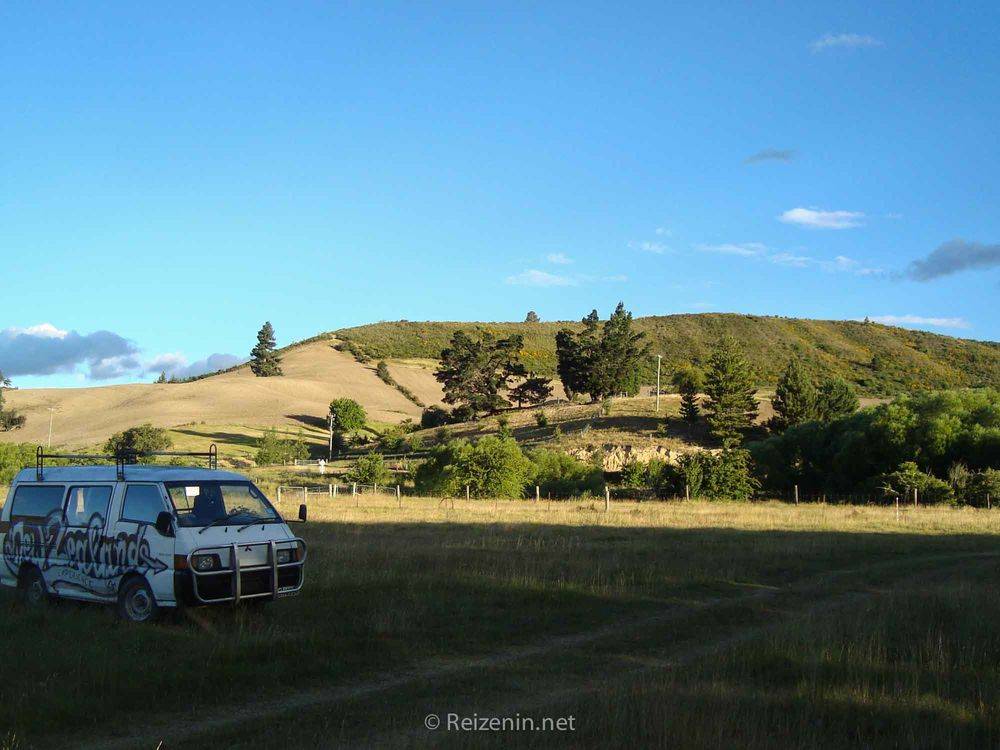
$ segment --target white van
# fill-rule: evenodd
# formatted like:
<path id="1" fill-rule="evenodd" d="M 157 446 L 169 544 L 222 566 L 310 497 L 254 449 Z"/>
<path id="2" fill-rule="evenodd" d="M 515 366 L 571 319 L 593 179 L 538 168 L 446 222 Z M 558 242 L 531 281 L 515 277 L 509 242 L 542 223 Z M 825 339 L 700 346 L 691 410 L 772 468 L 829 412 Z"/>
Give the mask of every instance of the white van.
<path id="1" fill-rule="evenodd" d="M 152 621 L 163 607 L 272 600 L 298 593 L 303 586 L 306 548 L 259 489 L 240 474 L 217 470 L 214 447 L 209 455 L 210 469 L 135 464 L 120 460 L 113 466 L 44 466 L 45 455 L 39 450 L 35 469 L 25 469 L 16 476 L 0 516 L 0 585 L 19 588 L 28 604 L 42 604 L 49 596 L 116 604 L 122 617 L 135 622 Z M 300 507 L 300 520 L 305 520 L 305 507 Z"/>

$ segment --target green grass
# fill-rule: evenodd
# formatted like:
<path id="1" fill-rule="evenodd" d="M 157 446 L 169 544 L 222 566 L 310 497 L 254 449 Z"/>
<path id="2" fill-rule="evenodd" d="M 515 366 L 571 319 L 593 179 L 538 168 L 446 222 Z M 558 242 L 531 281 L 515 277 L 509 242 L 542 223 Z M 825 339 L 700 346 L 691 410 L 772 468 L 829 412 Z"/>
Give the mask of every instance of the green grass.
<path id="1" fill-rule="evenodd" d="M 595 684 L 617 691 L 637 662 L 672 644 L 706 642 L 751 626 L 772 623 L 781 608 L 793 610 L 842 593 L 919 578 L 942 564 L 937 556 L 998 550 L 997 522 L 992 513 L 941 509 L 907 510 L 898 522 L 892 509 L 693 503 L 615 503 L 606 515 L 601 503 L 457 502 L 454 509 L 435 500 L 407 499 L 401 511 L 390 497 L 315 503 L 310 523 L 296 528 L 311 545 L 305 593 L 265 609 L 205 608 L 146 627 L 123 626 L 101 607 L 63 603 L 41 614 L 0 599 L 4 649 L 0 726 L 17 734 L 17 748 L 48 747 L 72 737 L 106 738 L 129 726 L 160 726 L 169 747 L 258 746 L 265 741 L 285 747 L 307 747 L 414 729 L 428 711 L 469 708 L 473 698 L 485 707 L 523 704 L 540 716 L 551 711 L 536 702 L 570 685 Z M 530 659 L 456 672 L 340 703 L 296 710 L 185 738 L 170 736 L 177 718 L 227 716 L 227 705 L 248 707 L 305 690 L 346 686 L 431 665 L 451 664 L 667 611 L 675 613 L 668 626 L 618 631 L 583 648 L 545 651 Z M 970 657 L 957 665 L 971 670 L 974 656 L 989 654 L 995 642 L 976 622 L 994 610 L 977 610 L 973 593 L 955 603 L 949 625 L 969 638 Z M 596 719 L 578 737 L 585 744 L 643 744 L 643 734 L 612 717 Z M 918 649 L 908 663 L 934 694 L 937 663 L 926 662 Z M 727 657 L 712 660 L 731 681 L 730 701 L 739 701 L 742 675 Z M 836 649 L 851 629 L 817 632 L 815 647 Z M 883 667 L 862 639 L 851 658 L 870 659 L 873 674 Z M 818 691 L 816 705 L 836 713 L 836 696 Z M 807 693 L 820 677 L 807 671 L 796 683 Z M 965 707 L 970 699 L 942 691 L 937 699 Z M 801 645 L 788 637 L 769 642 L 801 650 L 810 647 L 808 636 Z M 762 691 L 769 685 L 767 661 L 756 677 Z M 996 669 L 994 657 L 977 668 L 982 675 Z M 842 680 L 865 688 L 859 671 Z M 891 724 L 886 732 L 903 742 L 903 729 Z M 650 695 L 663 675 L 644 678 Z M 757 733 L 765 731 L 776 711 L 761 718 Z M 670 679 L 662 690 L 685 686 Z M 972 723 L 986 721 L 973 711 Z"/>
<path id="2" fill-rule="evenodd" d="M 914 389 L 988 385 L 1000 382 L 1000 344 L 953 338 L 921 331 L 847 321 L 827 321 L 729 314 L 694 314 L 636 318 L 636 329 L 645 332 L 652 343 L 652 353 L 662 355 L 667 374 L 686 361 L 704 366 L 715 343 L 723 334 L 738 337 L 754 365 L 759 384 L 774 384 L 791 357 L 801 355 L 817 372 L 843 377 L 872 395 L 888 395 Z M 336 331 L 335 335 L 360 347 L 373 358 L 437 358 L 456 329 L 471 331 L 479 327 L 501 336 L 517 333 L 524 335 L 523 359 L 528 368 L 547 375 L 555 373 L 554 335 L 562 327 L 576 328 L 579 324 L 555 322 L 533 324 L 521 323 L 416 322 L 402 321 L 373 324 Z M 655 359 L 650 360 L 643 372 L 643 383 L 655 383 Z M 875 370 L 871 362 L 876 354 L 886 364 Z"/>

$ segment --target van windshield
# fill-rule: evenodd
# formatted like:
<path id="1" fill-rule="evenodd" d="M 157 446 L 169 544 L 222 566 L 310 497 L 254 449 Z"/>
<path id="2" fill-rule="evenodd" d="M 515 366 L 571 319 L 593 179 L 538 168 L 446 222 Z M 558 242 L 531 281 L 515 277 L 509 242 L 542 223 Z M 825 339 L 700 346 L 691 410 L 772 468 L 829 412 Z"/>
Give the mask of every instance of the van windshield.
<path id="1" fill-rule="evenodd" d="M 259 521 L 264 522 L 278 520 L 278 515 L 261 491 L 250 483 L 210 481 L 190 481 L 186 482 L 167 482 L 165 485 L 177 515 L 178 525 L 182 527 L 202 527 L 226 523 L 243 524 Z"/>

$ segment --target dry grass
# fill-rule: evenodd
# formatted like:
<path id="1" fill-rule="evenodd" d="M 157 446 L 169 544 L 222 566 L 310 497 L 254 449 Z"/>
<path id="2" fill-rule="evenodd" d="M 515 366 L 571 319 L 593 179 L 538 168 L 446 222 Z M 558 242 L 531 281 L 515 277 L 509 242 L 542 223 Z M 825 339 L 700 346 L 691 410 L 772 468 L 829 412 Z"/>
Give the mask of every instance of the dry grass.
<path id="1" fill-rule="evenodd" d="M 47 440 L 50 407 L 55 408 L 53 437 L 56 445 L 75 448 L 100 443 L 113 433 L 145 421 L 167 428 L 189 423 L 194 413 L 207 424 L 224 425 L 276 426 L 285 428 L 322 427 L 331 399 L 349 396 L 363 405 L 372 420 L 395 424 L 407 418 L 419 420 L 421 410 L 375 375 L 374 365 L 359 365 L 351 356 L 334 350 L 328 340 L 319 340 L 288 350 L 283 358 L 284 377 L 255 378 L 248 368 L 188 383 L 156 385 L 140 384 L 87 388 L 11 390 L 4 393 L 11 406 L 28 416 L 26 427 L 15 432 L 0 433 L 0 440 L 43 443 Z M 405 384 L 420 393 L 427 393 L 434 376 L 422 367 L 398 365 L 392 370 Z"/>

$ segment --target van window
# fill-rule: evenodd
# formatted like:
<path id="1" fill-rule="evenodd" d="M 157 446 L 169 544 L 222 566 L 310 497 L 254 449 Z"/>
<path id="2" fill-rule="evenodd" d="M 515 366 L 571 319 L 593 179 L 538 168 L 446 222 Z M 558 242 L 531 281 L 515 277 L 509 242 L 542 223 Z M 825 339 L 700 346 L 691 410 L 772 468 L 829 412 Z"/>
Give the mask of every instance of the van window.
<path id="1" fill-rule="evenodd" d="M 147 484 L 134 484 L 127 487 L 121 518 L 122 520 L 143 523 L 154 524 L 159 513 L 166 510 L 159 488 L 155 485 Z"/>
<path id="2" fill-rule="evenodd" d="M 88 487 L 71 487 L 67 499 L 65 509 L 66 523 L 70 526 L 87 526 L 96 515 L 98 517 L 99 525 L 103 526 L 108 514 L 108 507 L 113 488 L 106 486 L 90 486 Z"/>
<path id="3" fill-rule="evenodd" d="M 22 485 L 17 488 L 12 502 L 11 515 L 11 521 L 30 519 L 43 520 L 52 513 L 57 513 L 61 510 L 65 487 L 61 485 Z"/>

